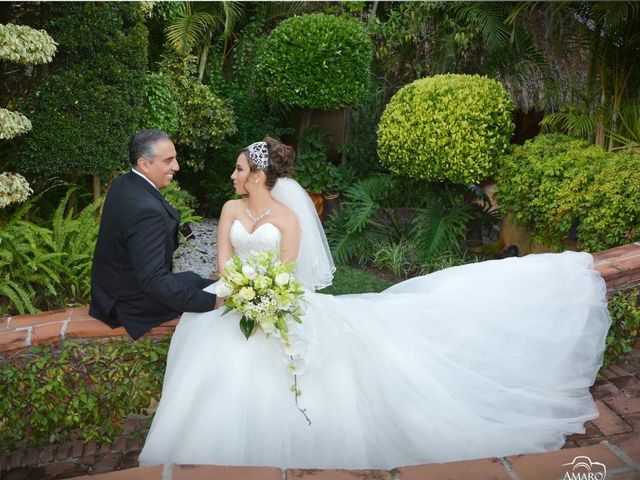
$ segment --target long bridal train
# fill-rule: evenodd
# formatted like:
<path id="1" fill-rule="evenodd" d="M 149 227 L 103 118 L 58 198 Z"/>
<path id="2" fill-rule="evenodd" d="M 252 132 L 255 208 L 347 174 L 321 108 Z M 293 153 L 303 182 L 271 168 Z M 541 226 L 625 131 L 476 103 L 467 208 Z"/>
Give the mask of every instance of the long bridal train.
<path id="1" fill-rule="evenodd" d="M 567 252 L 490 261 L 452 268 L 402 282 L 379 294 L 332 296 L 307 292 L 307 314 L 295 338 L 303 345 L 306 368 L 298 380 L 302 395 L 299 400 L 313 423 L 309 426 L 295 405 L 289 372 L 278 340 L 256 334 L 246 341 L 238 326 L 238 316 L 215 311 L 202 314 L 184 314 L 172 339 L 161 401 L 140 458 L 141 465 L 165 463 L 250 465 L 315 468 L 379 468 L 554 450 L 562 447 L 565 435 L 584 431 L 584 422 L 597 416 L 597 410 L 588 390 L 600 368 L 609 323 L 604 282 L 593 268 L 590 254 Z M 279 250 L 280 231 L 268 222 L 251 234 L 236 220 L 229 233 L 235 252 L 242 256 L 253 250 Z"/>

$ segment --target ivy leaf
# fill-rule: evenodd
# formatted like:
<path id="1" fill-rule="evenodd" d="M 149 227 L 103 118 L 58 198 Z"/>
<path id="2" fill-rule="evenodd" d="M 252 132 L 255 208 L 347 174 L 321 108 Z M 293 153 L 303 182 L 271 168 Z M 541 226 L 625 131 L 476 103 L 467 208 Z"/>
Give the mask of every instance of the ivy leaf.
<path id="1" fill-rule="evenodd" d="M 240 321 L 240 327 L 242 332 L 246 338 L 248 340 L 252 333 L 256 325 L 256 322 L 247 318 L 243 316 Z"/>

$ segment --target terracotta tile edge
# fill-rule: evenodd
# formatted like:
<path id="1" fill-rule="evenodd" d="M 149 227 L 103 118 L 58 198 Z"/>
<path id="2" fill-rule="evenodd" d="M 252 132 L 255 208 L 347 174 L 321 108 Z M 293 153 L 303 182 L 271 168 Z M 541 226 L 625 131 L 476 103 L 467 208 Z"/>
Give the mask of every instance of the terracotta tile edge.
<path id="1" fill-rule="evenodd" d="M 640 470 L 640 464 L 638 464 L 625 452 L 621 448 L 614 444 L 612 444 L 606 440 L 600 443 L 603 444 L 617 457 L 621 460 L 629 467 L 636 470 Z"/>

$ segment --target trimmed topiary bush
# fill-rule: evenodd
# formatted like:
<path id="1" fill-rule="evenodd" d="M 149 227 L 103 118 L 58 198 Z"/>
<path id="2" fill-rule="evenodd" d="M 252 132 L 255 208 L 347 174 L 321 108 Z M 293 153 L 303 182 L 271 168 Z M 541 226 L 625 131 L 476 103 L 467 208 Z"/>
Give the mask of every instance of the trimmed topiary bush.
<path id="1" fill-rule="evenodd" d="M 417 80 L 398 91 L 388 104 L 381 118 L 378 128 L 378 152 L 381 162 L 394 173 L 431 181 L 448 181 L 464 184 L 480 181 L 494 173 L 496 161 L 507 150 L 514 127 L 511 117 L 513 104 L 503 87 L 496 81 L 486 77 L 465 75 L 447 74 Z"/>
<path id="2" fill-rule="evenodd" d="M 33 91 L 27 99 L 22 110 L 33 123 L 33 131 L 25 136 L 20 155 L 16 158 L 20 169 L 31 176 L 46 177 L 56 176 L 77 181 L 82 175 L 107 176 L 127 165 L 127 145 L 133 133 L 140 128 L 145 76 L 147 65 L 148 32 L 144 22 L 142 5 L 132 2 L 110 3 L 92 2 L 58 3 L 41 4 L 43 26 L 59 43 L 57 56 L 48 69 L 48 74 L 38 78 Z"/>
<path id="3" fill-rule="evenodd" d="M 331 109 L 358 105 L 365 95 L 369 79 L 373 48 L 363 25 L 358 21 L 349 17 L 337 17 L 325 14 L 311 14 L 286 19 L 275 28 L 261 45 L 258 51 L 256 69 L 259 83 L 269 97 L 283 104 L 306 108 Z"/>
<path id="4" fill-rule="evenodd" d="M 515 148 L 512 153 L 504 157 L 497 177 L 498 189 L 496 197 L 502 208 L 514 213 L 514 221 L 531 229 L 535 241 L 559 249 L 563 248 L 562 242 L 573 227 L 577 228 L 577 235 L 580 248 L 592 251 L 602 250 L 640 239 L 640 154 L 627 151 L 616 153 L 609 152 L 586 141 L 558 134 L 539 135 L 536 139 Z"/>

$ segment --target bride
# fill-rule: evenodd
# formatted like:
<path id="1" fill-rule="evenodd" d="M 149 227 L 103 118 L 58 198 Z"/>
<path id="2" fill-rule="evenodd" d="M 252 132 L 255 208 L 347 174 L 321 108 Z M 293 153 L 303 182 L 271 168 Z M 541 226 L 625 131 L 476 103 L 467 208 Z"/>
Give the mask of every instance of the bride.
<path id="1" fill-rule="evenodd" d="M 335 270 L 319 220 L 305 191 L 289 176 L 293 161 L 293 149 L 268 137 L 241 150 L 232 178 L 237 193 L 247 197 L 225 203 L 218 227 L 218 268 L 221 273 L 233 252 L 244 258 L 251 251 L 277 250 L 284 261 L 296 260 L 296 276 L 306 286 L 304 319 L 294 335 L 306 365 L 297 365 L 298 405 L 310 417 L 310 425 L 297 407 L 290 373 L 279 340 L 258 332 L 246 340 L 240 329 L 238 314 L 221 315 L 222 311 L 183 314 L 171 342 L 161 400 L 139 459 L 141 466 L 164 463 L 275 466 L 283 468 L 384 468 L 561 449 L 565 435 L 584 432 L 584 423 L 599 415 L 589 391 L 601 363 L 609 324 L 604 282 L 592 266 L 592 257 L 586 253 L 544 254 L 464 265 L 404 281 L 378 294 L 329 296 L 314 291 L 330 284 Z"/>

